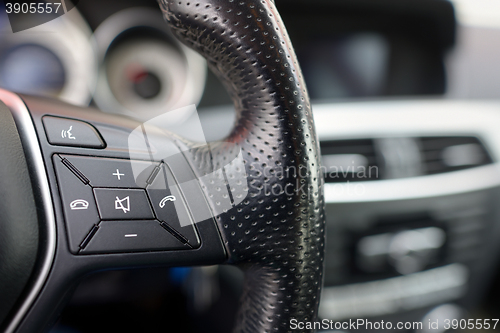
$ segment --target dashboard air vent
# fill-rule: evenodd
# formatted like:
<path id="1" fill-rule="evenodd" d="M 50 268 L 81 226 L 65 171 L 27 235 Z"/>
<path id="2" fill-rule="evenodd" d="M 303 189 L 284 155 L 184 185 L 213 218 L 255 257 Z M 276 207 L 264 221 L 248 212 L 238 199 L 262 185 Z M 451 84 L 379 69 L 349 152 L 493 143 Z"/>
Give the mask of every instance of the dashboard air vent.
<path id="1" fill-rule="evenodd" d="M 373 139 L 356 139 L 352 140 L 347 140 L 325 141 L 321 142 L 322 159 L 325 182 L 330 183 L 352 181 L 364 181 L 375 180 L 379 178 L 379 168 L 378 157 Z"/>
<path id="2" fill-rule="evenodd" d="M 420 137 L 421 149 L 421 154 L 424 174 L 428 175 L 456 171 L 488 164 L 493 162 L 486 150 L 478 138 L 474 137 Z"/>
<path id="3" fill-rule="evenodd" d="M 321 142 L 322 160 L 324 174 L 326 183 L 350 182 L 406 178 L 451 172 L 486 165 L 493 162 L 486 149 L 478 138 L 469 136 L 437 136 L 435 137 L 393 137 L 370 139 L 333 140 Z"/>

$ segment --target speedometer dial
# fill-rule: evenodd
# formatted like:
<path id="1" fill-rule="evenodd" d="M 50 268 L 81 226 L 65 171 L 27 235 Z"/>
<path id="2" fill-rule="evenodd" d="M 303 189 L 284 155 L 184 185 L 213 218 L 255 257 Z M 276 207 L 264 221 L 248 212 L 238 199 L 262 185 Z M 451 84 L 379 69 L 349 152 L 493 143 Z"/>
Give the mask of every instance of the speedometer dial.
<path id="1" fill-rule="evenodd" d="M 107 80 L 111 92 L 118 103 L 129 111 L 139 115 L 147 110 L 151 113 L 160 113 L 168 110 L 182 93 L 186 84 L 186 77 L 185 73 L 186 61 L 182 57 L 178 50 L 160 40 L 150 39 L 152 40 L 133 40 L 112 50 L 108 55 L 105 62 Z"/>
<path id="2" fill-rule="evenodd" d="M 66 72 L 63 64 L 59 58 L 51 51 L 42 45 L 32 44 L 20 44 L 12 47 L 3 52 L 0 58 L 0 86 L 10 90 L 23 92 L 30 94 L 54 97 L 58 97 L 63 89 L 66 82 Z"/>
<path id="3" fill-rule="evenodd" d="M 88 105 L 95 87 L 97 69 L 95 53 L 91 30 L 76 8 L 62 16 L 33 28 L 15 33 L 12 32 L 7 24 L 0 24 L 0 87 L 22 93 L 58 98 L 67 102 L 80 105 Z"/>
<path id="4" fill-rule="evenodd" d="M 147 120 L 171 110 L 198 103 L 202 95 L 206 76 L 206 63 L 203 58 L 177 41 L 172 35 L 159 12 L 144 8 L 131 8 L 117 13 L 107 19 L 96 29 L 95 36 L 100 54 L 101 63 L 94 100 L 101 110 L 108 112 L 124 114 L 142 120 Z M 174 123 L 181 122 L 191 114 L 181 112 L 169 119 Z"/>

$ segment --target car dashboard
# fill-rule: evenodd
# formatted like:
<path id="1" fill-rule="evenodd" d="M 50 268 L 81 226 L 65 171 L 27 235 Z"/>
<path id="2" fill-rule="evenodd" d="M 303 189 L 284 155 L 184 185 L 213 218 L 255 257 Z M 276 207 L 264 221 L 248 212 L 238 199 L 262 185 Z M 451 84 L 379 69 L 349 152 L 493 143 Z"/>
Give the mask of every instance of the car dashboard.
<path id="1" fill-rule="evenodd" d="M 445 332 L 444 320 L 493 317 L 498 306 L 494 301 L 499 256 L 500 212 L 497 202 L 500 196 L 500 133 L 497 128 L 500 123 L 500 56 L 498 15 L 483 8 L 496 8 L 494 2 L 424 0 L 334 1 L 276 0 L 301 64 L 313 105 L 314 117 L 322 153 L 327 229 L 324 287 L 319 312 L 320 318 L 340 322 L 362 319 L 370 322 L 413 323 L 397 331 Z M 230 98 L 203 58 L 177 41 L 164 23 L 156 1 L 107 1 L 85 0 L 56 20 L 15 34 L 10 32 L 7 17 L 1 18 L 0 87 L 14 91 L 56 98 L 78 105 L 91 105 L 109 113 L 115 113 L 146 121 L 161 113 L 195 103 L 206 140 L 222 140 L 229 132 L 236 117 Z M 229 333 L 242 285 L 242 273 L 229 266 L 161 268 L 96 273 L 81 282 L 52 332 L 102 332 L 118 328 L 124 332 L 178 330 Z M 353 329 L 324 327 L 324 332 L 349 332 Z M 190 114 L 176 113 L 181 124 Z M 439 321 L 440 327 L 430 329 L 427 323 Z M 361 331 L 374 331 L 373 327 L 362 326 Z"/>

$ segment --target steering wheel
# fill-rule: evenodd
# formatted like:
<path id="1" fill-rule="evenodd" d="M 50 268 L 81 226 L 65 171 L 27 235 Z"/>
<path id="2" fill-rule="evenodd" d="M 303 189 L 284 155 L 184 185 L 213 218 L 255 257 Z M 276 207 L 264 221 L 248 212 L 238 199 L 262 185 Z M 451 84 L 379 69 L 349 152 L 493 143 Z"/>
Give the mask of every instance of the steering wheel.
<path id="1" fill-rule="evenodd" d="M 5 332 L 36 332 L 48 329 L 81 278 L 95 271 L 152 266 L 228 264 L 237 265 L 245 271 L 244 290 L 234 332 L 290 332 L 290 321 L 304 322 L 315 321 L 322 284 L 325 222 L 321 167 L 319 163 L 319 144 L 314 128 L 311 107 L 302 75 L 287 33 L 272 0 L 162 0 L 160 6 L 172 30 L 180 40 L 203 55 L 231 95 L 238 115 L 232 133 L 222 142 L 201 145 L 171 134 L 147 128 L 134 120 L 69 105 L 61 102 L 0 91 L 0 155 L 0 239 L 0 321 Z M 130 148 L 130 139 L 138 131 L 144 135 L 138 142 L 145 147 Z M 209 217 L 198 212 L 200 207 L 209 212 Z M 155 153 L 168 151 L 161 158 Z M 127 177 L 133 173 L 132 183 Z"/>

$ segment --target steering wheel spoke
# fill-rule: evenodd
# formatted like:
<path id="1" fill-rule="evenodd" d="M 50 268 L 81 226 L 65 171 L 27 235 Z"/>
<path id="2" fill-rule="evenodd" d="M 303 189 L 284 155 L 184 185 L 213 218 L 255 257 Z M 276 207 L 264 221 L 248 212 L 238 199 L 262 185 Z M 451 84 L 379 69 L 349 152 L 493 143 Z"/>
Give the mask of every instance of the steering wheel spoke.
<path id="1" fill-rule="evenodd" d="M 32 275 L 37 276 L 28 287 L 33 292 L 24 297 L 15 317 L 11 321 L 6 331 L 36 332 L 49 327 L 69 293 L 82 277 L 95 271 L 164 265 L 169 266 L 206 265 L 223 263 L 227 258 L 217 226 L 211 217 L 194 222 L 181 184 L 177 184 L 177 177 L 189 175 L 186 162 L 182 165 L 182 154 L 173 144 L 168 147 L 178 153 L 169 160 L 152 160 L 148 151 L 136 151 L 132 160 L 130 150 L 123 149 L 123 141 L 131 145 L 135 130 L 142 128 L 140 123 L 91 110 L 37 98 L 16 95 L 1 89 L 0 98 L 9 108 L 15 120 L 23 145 L 39 211 L 38 226 L 41 235 L 37 264 Z M 166 134 L 160 138 L 165 146 L 174 141 Z M 19 170 L 10 168 L 14 181 Z M 13 210 L 21 211 L 27 208 L 11 206 Z M 141 141 L 135 146 L 140 148 Z"/>

